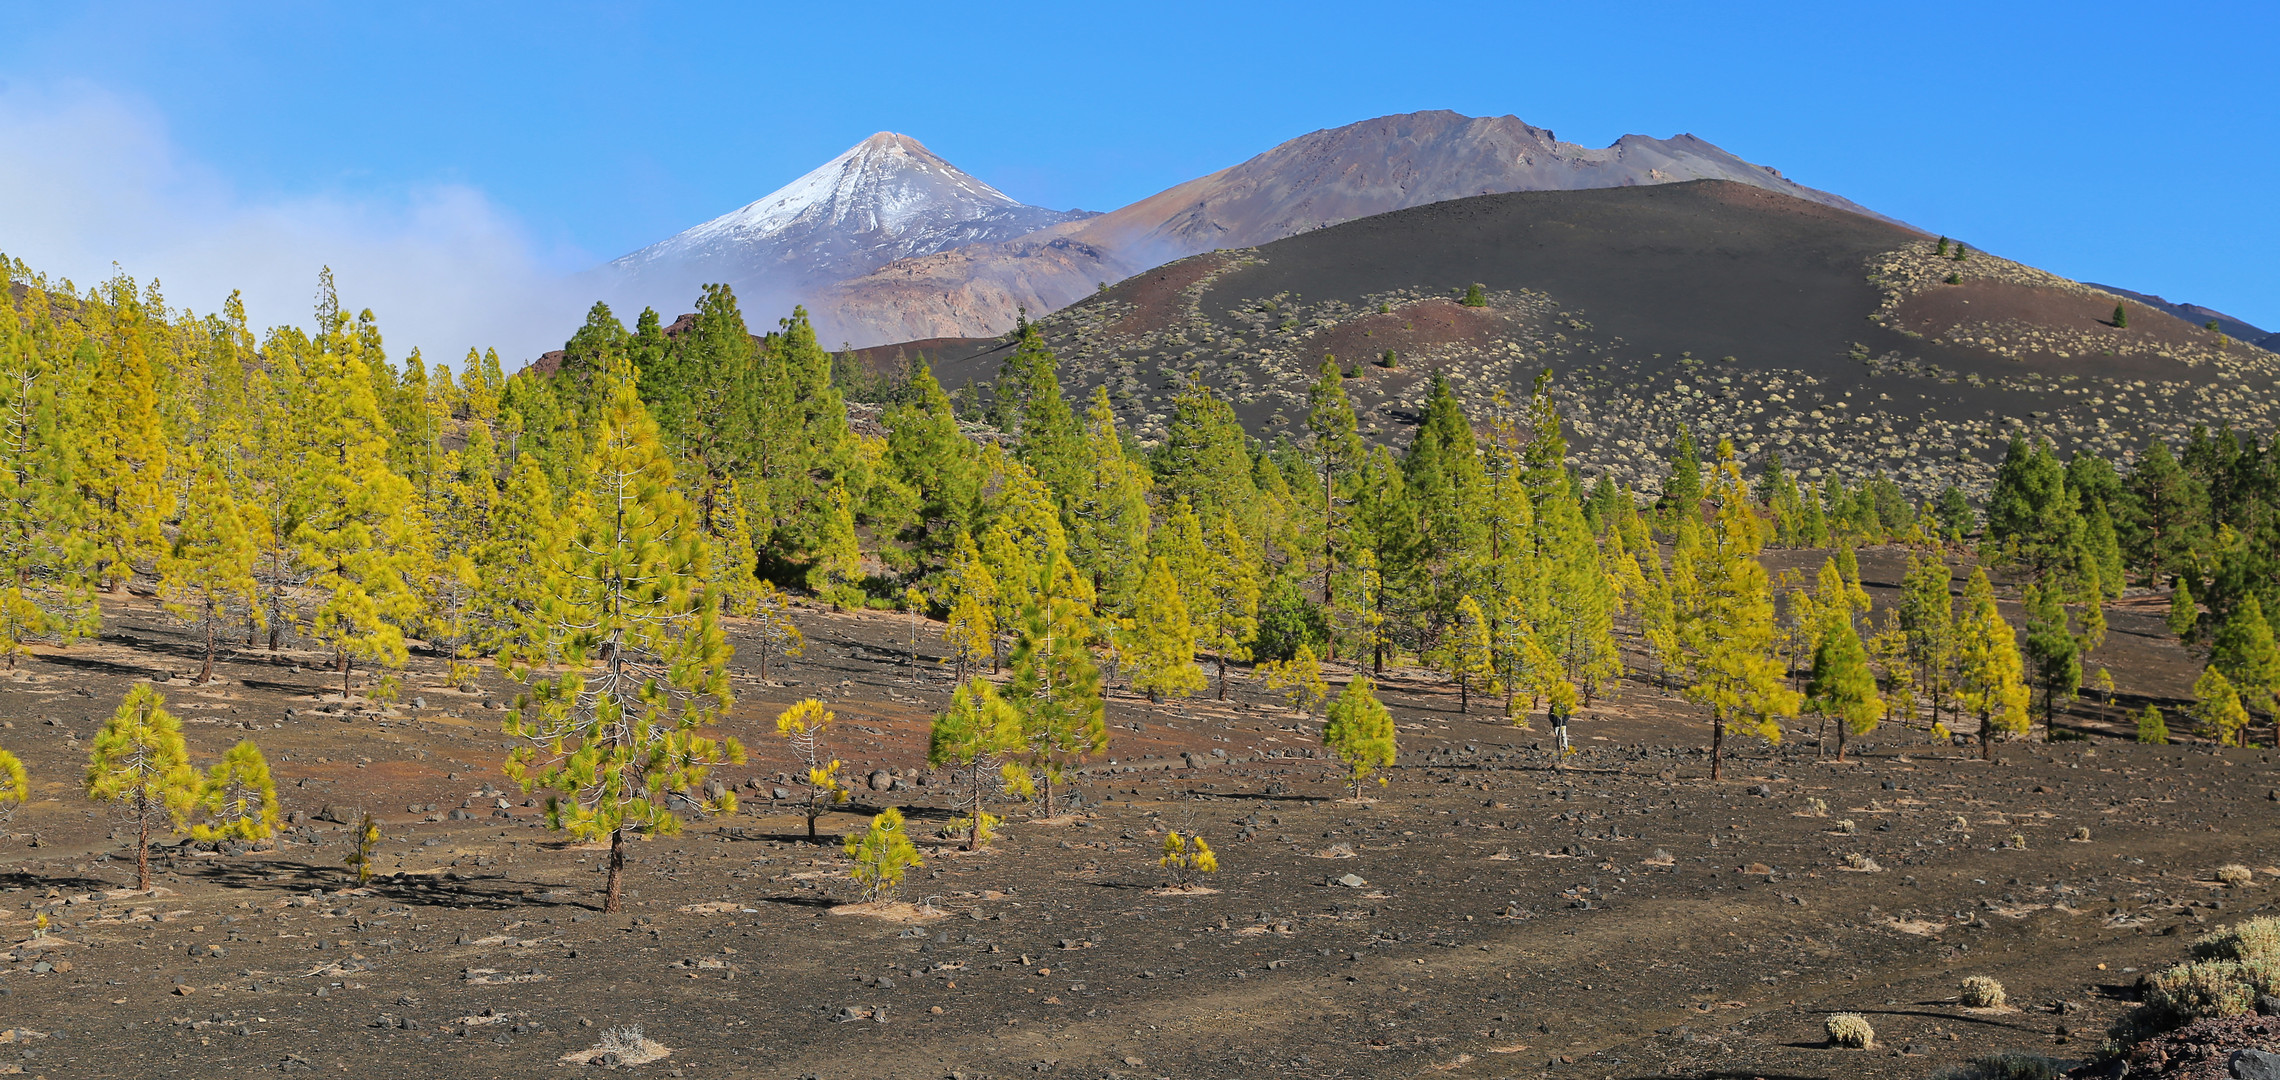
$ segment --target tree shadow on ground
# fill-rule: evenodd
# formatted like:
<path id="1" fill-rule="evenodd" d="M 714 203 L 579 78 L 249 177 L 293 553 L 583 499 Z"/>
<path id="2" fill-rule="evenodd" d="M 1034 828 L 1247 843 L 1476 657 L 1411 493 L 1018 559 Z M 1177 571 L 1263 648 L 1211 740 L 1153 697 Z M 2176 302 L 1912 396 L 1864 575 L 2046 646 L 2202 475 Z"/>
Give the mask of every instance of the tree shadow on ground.
<path id="1" fill-rule="evenodd" d="M 21 889 L 42 890 L 50 888 L 69 891 L 94 891 L 131 887 L 131 883 L 123 884 L 107 880 L 75 875 L 45 876 L 24 871 L 0 872 L 0 889 Z"/>
<path id="2" fill-rule="evenodd" d="M 362 887 L 375 896 L 403 903 L 435 907 L 461 907 L 494 910 L 533 907 L 590 907 L 594 905 L 559 897 L 549 898 L 549 894 L 567 892 L 561 886 L 540 882 L 522 881 L 502 875 L 481 876 L 451 872 L 451 876 L 397 874 L 377 875 L 359 886 L 352 872 L 331 865 L 274 860 L 250 864 L 232 864 L 178 868 L 176 874 L 218 886 L 281 894 L 301 893 L 314 888 L 332 892 Z"/>

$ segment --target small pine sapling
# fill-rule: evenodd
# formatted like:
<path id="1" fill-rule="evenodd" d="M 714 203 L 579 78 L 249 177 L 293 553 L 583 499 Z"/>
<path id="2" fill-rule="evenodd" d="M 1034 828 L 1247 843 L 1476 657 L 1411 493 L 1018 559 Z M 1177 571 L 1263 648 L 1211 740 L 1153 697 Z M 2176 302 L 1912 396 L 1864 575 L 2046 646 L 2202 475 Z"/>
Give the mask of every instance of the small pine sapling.
<path id="1" fill-rule="evenodd" d="M 975 850 L 988 841 L 998 818 L 986 811 L 991 789 L 984 777 L 1010 764 L 1014 770 L 1000 775 L 1017 776 L 1026 784 L 1028 772 L 1006 759 L 1025 747 L 1018 712 L 1005 702 L 985 678 L 977 676 L 960 685 L 948 710 L 934 719 L 929 736 L 928 764 L 953 769 L 952 811 L 965 813 L 948 824 L 950 829 L 963 834 L 965 850 Z"/>
<path id="2" fill-rule="evenodd" d="M 2149 703 L 2138 716 L 2136 724 L 2136 741 L 2142 744 L 2165 745 L 2169 743 L 2169 732 L 2161 709 Z"/>
<path id="3" fill-rule="evenodd" d="M 1301 642 L 1291 660 L 1285 661 L 1265 661 L 1257 666 L 1265 684 L 1271 689 L 1282 694 L 1291 706 L 1311 716 L 1329 697 L 1328 685 L 1322 676 L 1319 661 L 1309 645 Z"/>
<path id="4" fill-rule="evenodd" d="M 236 840 L 258 841 L 276 834 L 282 814 L 274 780 L 267 762 L 256 744 L 246 739 L 235 745 L 209 770 L 200 789 L 197 802 L 205 820 L 191 826 L 191 836 L 202 841 Z"/>
<path id="5" fill-rule="evenodd" d="M 29 794 L 28 773 L 16 755 L 0 749 L 0 826 L 6 825 L 16 811 L 28 801 Z"/>
<path id="6" fill-rule="evenodd" d="M 2199 622 L 2200 614 L 2198 605 L 2187 582 L 2182 578 L 2177 578 L 2174 583 L 2165 622 L 2168 629 L 2182 640 L 2190 639 Z"/>
<path id="7" fill-rule="evenodd" d="M 1397 754 L 1395 725 L 1389 711 L 1374 696 L 1374 686 L 1368 677 L 1357 674 L 1330 707 L 1321 735 L 1324 745 L 1344 764 L 1355 800 L 1360 798 L 1361 785 L 1381 768 L 1394 764 Z M 1379 776 L 1376 781 L 1382 785 L 1387 781 Z"/>
<path id="8" fill-rule="evenodd" d="M 803 807 L 809 838 L 817 836 L 817 821 L 830 807 L 846 803 L 850 792 L 838 774 L 843 763 L 836 759 L 827 759 L 822 740 L 837 717 L 818 700 L 810 698 L 794 704 L 778 716 L 776 731 L 786 739 L 794 755 L 804 768 L 807 791 Z"/>
<path id="9" fill-rule="evenodd" d="M 2213 666 L 2205 668 L 2193 687 L 2195 703 L 2186 710 L 2200 725 L 2203 731 L 2221 745 L 2239 745 L 2249 723 L 2249 716 L 2236 689 L 2223 673 Z"/>
<path id="10" fill-rule="evenodd" d="M 764 580 L 754 601 L 750 635 L 760 659 L 760 678 L 769 679 L 770 658 L 776 659 L 778 669 L 804 654 L 804 636 L 791 619 L 789 596 Z"/>
<path id="11" fill-rule="evenodd" d="M 2126 306 L 2121 303 L 2117 303 L 2114 309 L 2111 322 L 2117 328 L 2128 328 L 2128 317 Z"/>
<path id="12" fill-rule="evenodd" d="M 1218 866 L 1214 851 L 1200 835 L 1183 835 L 1174 829 L 1166 834 L 1159 864 L 1165 868 L 1169 877 L 1169 887 L 1183 891 L 1195 887 L 1199 875 L 1217 872 Z"/>
<path id="13" fill-rule="evenodd" d="M 359 886 L 366 884 L 373 873 L 374 857 L 381 835 L 377 822 L 368 812 L 362 818 L 353 835 L 350 853 L 343 860 L 344 864 L 354 871 Z"/>
<path id="14" fill-rule="evenodd" d="M 177 832 L 200 794 L 200 780 L 190 765 L 179 722 L 163 708 L 163 698 L 147 683 L 138 683 L 95 735 L 84 787 L 90 799 L 122 806 L 136 829 L 137 890 L 147 891 L 152 887 L 149 851 L 153 831 Z"/>
<path id="15" fill-rule="evenodd" d="M 874 817 L 862 834 L 850 833 L 843 842 L 843 851 L 854 862 L 850 875 L 862 888 L 865 902 L 874 902 L 891 893 L 901 882 L 907 868 L 924 865 L 904 827 L 904 817 L 899 809 L 891 807 Z"/>
<path id="16" fill-rule="evenodd" d="M 1461 301 L 1462 306 L 1478 308 L 1487 306 L 1487 300 L 1484 287 L 1481 283 L 1474 283 L 1468 286 Z"/>

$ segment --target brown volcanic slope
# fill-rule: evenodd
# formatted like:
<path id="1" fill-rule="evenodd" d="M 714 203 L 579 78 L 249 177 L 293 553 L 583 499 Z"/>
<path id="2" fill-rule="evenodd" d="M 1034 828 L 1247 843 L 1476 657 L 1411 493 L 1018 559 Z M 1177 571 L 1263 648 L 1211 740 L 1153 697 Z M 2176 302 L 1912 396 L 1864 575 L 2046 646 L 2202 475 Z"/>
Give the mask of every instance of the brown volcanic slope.
<path id="1" fill-rule="evenodd" d="M 2131 302 L 2128 329 L 2108 326 L 2116 296 L 1981 252 L 1959 262 L 1935 255 L 1931 239 L 1902 226 L 1735 183 L 1697 182 L 1649 187 L 1492 195 L 1427 205 L 1306 233 L 1257 248 L 1216 252 L 1153 269 L 1041 320 L 1075 393 L 1103 384 L 1143 438 L 1160 434 L 1178 378 L 1192 371 L 1227 395 L 1260 436 L 1303 436 L 1306 388 L 1325 352 L 1355 371 L 1365 427 L 1382 440 L 1403 441 L 1436 368 L 1482 411 L 1500 385 L 1522 394 L 1538 369 L 1552 365 L 1586 472 L 1651 483 L 1675 425 L 1732 436 L 1749 455 L 1779 449 L 1800 466 L 1889 471 L 1923 494 L 1952 481 L 1974 490 L 1988 481 L 2010 432 L 2033 432 L 2126 459 L 2150 430 L 2178 438 L 2198 422 L 2270 430 L 2280 358 Z M 1000 339 L 925 348 L 946 385 L 992 377 L 1007 345 Z M 1487 286 L 1489 307 L 1469 310 L 1451 302 L 1472 281 Z M 1400 355 L 1397 369 L 1370 364 L 1390 348 Z"/>
<path id="2" fill-rule="evenodd" d="M 1502 192 L 1606 188 L 1711 179 L 1744 183 L 1870 216 L 1872 212 L 1838 196 L 1807 188 L 1688 134 L 1664 141 L 1630 134 L 1605 149 L 1574 145 L 1510 116 L 1473 118 L 1445 110 L 1381 117 L 1295 138 L 1237 165 L 1182 184 L 1107 214 L 1056 224 L 1012 241 L 980 244 L 902 260 L 824 290 L 816 306 L 848 340 L 871 342 L 1004 332 L 1013 326 L 1020 305 L 1035 313 L 1063 307 L 1099 287 L 1171 260 L 1216 249 L 1253 246 L 1361 217 L 1458 198 Z"/>

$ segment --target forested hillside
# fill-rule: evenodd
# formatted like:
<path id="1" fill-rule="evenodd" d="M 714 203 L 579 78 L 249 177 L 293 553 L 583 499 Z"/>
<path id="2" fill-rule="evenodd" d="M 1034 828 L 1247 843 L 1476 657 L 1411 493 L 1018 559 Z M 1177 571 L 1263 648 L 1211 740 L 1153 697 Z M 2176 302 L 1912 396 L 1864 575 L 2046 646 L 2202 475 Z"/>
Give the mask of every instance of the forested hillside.
<path id="1" fill-rule="evenodd" d="M 2044 714 L 2084 683 L 2082 656 L 2103 638 L 2103 607 L 2129 587 L 2175 588 L 2174 629 L 2212 649 L 2214 674 L 2241 690 L 2244 709 L 2269 715 L 2280 678 L 2263 613 L 2280 600 L 2280 472 L 2256 434 L 2203 431 L 2175 452 L 2158 443 L 2126 474 L 2099 457 L 2014 441 L 1983 513 L 1955 490 L 1917 506 L 1882 476 L 1801 485 L 1775 454 L 1743 461 L 1719 432 L 1671 431 L 1667 477 L 1651 495 L 1602 480 L 1587 489 L 1572 466 L 1546 372 L 1530 401 L 1505 400 L 1476 416 L 1437 378 L 1408 447 L 1364 443 L 1337 364 L 1325 363 L 1310 391 L 1303 437 L 1266 444 L 1246 435 L 1227 401 L 1197 381 L 1176 395 L 1161 438 L 1144 447 L 1120 427 L 1104 391 L 1081 403 L 1062 395 L 1054 355 L 1030 327 L 967 418 L 922 365 L 881 381 L 822 350 L 800 311 L 756 337 L 728 288 L 711 286 L 671 332 L 648 310 L 629 328 L 599 304 L 551 364 L 505 376 L 495 355 L 470 353 L 460 367 L 387 353 L 378 320 L 320 287 L 313 330 L 248 327 L 236 302 L 197 317 L 126 277 L 81 292 L 15 265 L 0 328 L 5 584 L 0 649 L 95 634 L 97 590 L 150 590 L 215 640 L 314 639 L 331 652 L 344 690 L 386 694 L 410 647 L 466 664 L 494 656 L 540 666 L 566 657 L 565 589 L 626 505 L 648 512 L 652 596 L 689 596 L 687 618 L 723 614 L 779 622 L 790 594 L 845 608 L 917 609 L 941 620 L 965 670 L 991 669 L 1070 630 L 1132 685 L 1160 696 L 1206 690 L 1193 662 L 1204 659 L 1223 690 L 1231 664 L 1425 663 L 1512 713 L 1609 694 L 1623 671 L 1616 619 L 1633 619 L 1663 680 L 1695 697 L 1720 723 L 1761 730 L 1801 709 L 2025 731 L 2029 688 Z M 1909 605 L 1878 626 L 1863 620 L 1852 548 L 1891 542 L 1917 550 Z M 1818 581 L 1775 580 L 1756 560 L 1766 544 L 1835 550 Z M 2016 633 L 1994 615 L 1987 573 L 2022 588 L 2032 620 Z M 1947 563 L 1976 552 L 1982 565 L 1953 605 Z M 850 426 L 848 389 L 878 404 L 877 423 Z M 1040 758 L 1089 752 L 1078 737 Z M 2212 733 L 2236 740 L 2242 720 L 2224 719 Z"/>

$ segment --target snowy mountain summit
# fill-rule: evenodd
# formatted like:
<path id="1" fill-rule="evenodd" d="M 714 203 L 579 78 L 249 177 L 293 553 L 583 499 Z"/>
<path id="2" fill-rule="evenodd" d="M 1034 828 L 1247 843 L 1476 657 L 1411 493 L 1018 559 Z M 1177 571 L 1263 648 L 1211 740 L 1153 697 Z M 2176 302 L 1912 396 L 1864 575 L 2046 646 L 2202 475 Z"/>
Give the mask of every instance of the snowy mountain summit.
<path id="1" fill-rule="evenodd" d="M 871 272 L 895 260 L 966 245 L 1007 240 L 1050 225 L 1095 216 L 1088 211 L 1056 211 L 1024 204 L 959 169 L 909 136 L 881 131 L 770 195 L 614 261 L 624 302 L 649 304 L 665 312 L 687 304 L 699 283 L 726 282 L 734 288 L 745 311 L 755 314 L 798 301 L 819 286 Z"/>

